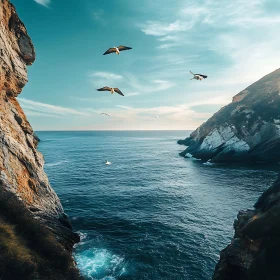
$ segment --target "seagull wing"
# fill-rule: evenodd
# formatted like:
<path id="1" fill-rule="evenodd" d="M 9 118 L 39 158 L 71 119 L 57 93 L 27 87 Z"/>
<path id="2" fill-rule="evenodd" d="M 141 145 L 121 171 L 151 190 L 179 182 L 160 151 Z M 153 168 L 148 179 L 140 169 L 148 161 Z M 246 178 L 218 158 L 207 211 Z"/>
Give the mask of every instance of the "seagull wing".
<path id="1" fill-rule="evenodd" d="M 111 91 L 111 88 L 107 86 L 105 86 L 105 87 L 97 89 L 97 91 Z"/>
<path id="2" fill-rule="evenodd" d="M 114 48 L 109 48 L 103 55 L 111 54 L 112 53 L 116 52 L 116 49 Z"/>
<path id="3" fill-rule="evenodd" d="M 207 78 L 207 76 L 202 74 L 194 74 L 202 77 L 204 78 Z"/>
<path id="4" fill-rule="evenodd" d="M 101 113 L 101 115 L 105 115 L 109 117 L 110 117 L 110 115 L 106 113 Z"/>
<path id="5" fill-rule="evenodd" d="M 191 70 L 190 72 L 191 74 L 195 76 L 197 74 L 194 74 Z"/>
<path id="6" fill-rule="evenodd" d="M 122 46 L 122 45 L 118 47 L 119 51 L 129 50 L 133 48 L 130 47 Z"/>
<path id="7" fill-rule="evenodd" d="M 117 88 L 114 88 L 114 91 L 123 96 L 125 95 Z"/>

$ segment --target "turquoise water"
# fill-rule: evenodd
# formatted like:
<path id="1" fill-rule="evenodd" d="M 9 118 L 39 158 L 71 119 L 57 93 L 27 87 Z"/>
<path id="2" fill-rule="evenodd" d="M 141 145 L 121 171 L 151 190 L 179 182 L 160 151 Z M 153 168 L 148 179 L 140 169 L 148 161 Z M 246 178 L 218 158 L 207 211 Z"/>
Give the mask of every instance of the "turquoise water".
<path id="1" fill-rule="evenodd" d="M 190 133 L 185 131 L 127 132 L 37 132 L 41 140 L 39 147 L 45 158 L 45 170 L 67 213 L 70 217 L 74 229 L 80 233 L 83 241 L 75 247 L 75 257 L 79 267 L 86 279 L 102 279 L 111 280 L 120 279 L 206 280 L 210 279 L 219 256 L 219 251 L 229 243 L 233 234 L 232 225 L 238 210 L 252 207 L 259 195 L 271 184 L 279 170 L 278 166 L 213 165 L 209 166 L 200 161 L 182 158 L 177 154 L 185 148 L 177 145 L 176 140 L 185 138 Z M 113 163 L 108 166 L 104 165 L 106 158 Z"/>

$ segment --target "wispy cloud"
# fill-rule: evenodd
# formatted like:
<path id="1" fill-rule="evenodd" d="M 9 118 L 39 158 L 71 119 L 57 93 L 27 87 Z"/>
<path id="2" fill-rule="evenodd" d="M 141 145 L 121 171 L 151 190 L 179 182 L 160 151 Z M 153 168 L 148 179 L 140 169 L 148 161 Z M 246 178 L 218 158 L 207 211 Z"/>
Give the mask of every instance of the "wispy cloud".
<path id="1" fill-rule="evenodd" d="M 130 93 L 126 93 L 126 97 L 138 96 L 140 93 L 136 92 L 132 92 Z"/>
<path id="2" fill-rule="evenodd" d="M 114 106 L 120 108 L 128 110 L 134 109 L 132 107 L 121 105 L 116 105 Z"/>
<path id="3" fill-rule="evenodd" d="M 87 116 L 87 114 L 83 112 L 74 109 L 53 105 L 44 103 L 30 100 L 29 99 L 21 98 L 17 98 L 20 103 L 22 107 L 26 112 L 28 114 L 34 116 L 44 116 L 59 117 L 63 117 L 75 115 L 82 116 Z"/>
<path id="4" fill-rule="evenodd" d="M 51 0 L 34 0 L 35 2 L 43 6 L 48 7 L 49 7 L 49 6 L 51 2 Z"/>
<path id="5" fill-rule="evenodd" d="M 173 87 L 174 85 L 173 83 L 167 80 L 154 79 L 152 80 L 145 78 L 140 79 L 134 75 L 130 74 L 126 74 L 126 83 L 131 87 L 138 91 L 142 94 L 146 94 L 154 92 L 166 90 Z"/>
<path id="6" fill-rule="evenodd" d="M 192 28 L 194 23 L 191 21 L 183 21 L 177 20 L 175 21 L 170 23 L 166 23 L 157 21 L 148 21 L 144 24 L 143 25 L 141 29 L 145 34 L 155 36 L 165 36 L 176 32 L 180 32 L 188 30 Z"/>
<path id="7" fill-rule="evenodd" d="M 104 10 L 100 9 L 98 9 L 94 11 L 93 10 L 92 15 L 94 20 L 101 23 L 105 23 L 104 16 Z"/>
<path id="8" fill-rule="evenodd" d="M 108 72 L 94 72 L 90 74 L 90 77 L 96 77 L 109 80 L 120 80 L 124 78 L 120 75 Z"/>
<path id="9" fill-rule="evenodd" d="M 279 4 L 277 0 L 243 0 L 229 1 L 201 0 L 198 6 L 196 0 L 188 1 L 175 1 L 170 12 L 158 6 L 157 13 L 139 27 L 146 35 L 153 36 L 158 43 L 158 55 L 153 58 L 157 63 L 151 66 L 155 69 L 159 69 L 166 76 L 180 76 L 187 70 L 182 67 L 187 64 L 192 69 L 201 69 L 211 76 L 207 82 L 213 87 L 225 85 L 232 86 L 240 84 L 239 90 L 279 67 L 279 64 L 275 58 L 280 56 L 280 41 L 279 32 L 280 14 L 272 10 L 271 6 L 279 9 Z M 157 20 L 160 13 L 162 20 Z M 270 2 L 270 10 L 266 7 Z M 168 71 L 163 67 L 168 65 Z M 219 84 L 215 79 L 219 78 Z"/>
<path id="10" fill-rule="evenodd" d="M 115 105 L 115 108 L 107 109 L 109 108 L 101 108 L 94 112 L 100 113 L 105 111 L 111 113 L 109 114 L 114 117 L 104 124 L 103 122 L 101 129 L 136 129 L 156 129 L 194 129 L 203 121 L 207 120 L 213 113 L 197 112 L 193 107 L 201 105 L 224 105 L 222 100 L 221 102 L 218 98 L 210 101 L 208 100 L 200 100 L 196 102 L 171 106 L 145 107 L 132 107 L 120 105 Z M 93 129 L 93 127 L 89 127 L 86 129 Z M 155 118 L 155 116 L 159 116 L 159 118 Z M 96 130 L 98 127 L 94 127 Z"/>

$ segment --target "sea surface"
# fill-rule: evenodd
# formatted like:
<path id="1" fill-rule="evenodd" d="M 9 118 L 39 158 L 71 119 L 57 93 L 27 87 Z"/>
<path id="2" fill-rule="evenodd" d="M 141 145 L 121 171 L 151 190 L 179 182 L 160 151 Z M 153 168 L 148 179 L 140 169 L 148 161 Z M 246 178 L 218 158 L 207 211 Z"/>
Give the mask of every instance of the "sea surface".
<path id="1" fill-rule="evenodd" d="M 239 210 L 252 208 L 258 197 L 275 179 L 279 166 L 257 165 L 253 166 L 237 165 L 205 165 L 200 160 L 182 158 L 177 154 L 185 148 L 175 143 L 179 139 L 183 139 L 189 135 L 189 131 L 117 131 L 91 132 L 37 132 L 40 139 L 39 149 L 44 155 L 46 163 L 44 168 L 54 189 L 60 198 L 66 212 L 69 216 L 75 231 L 81 235 L 82 241 L 75 248 L 75 258 L 80 269 L 86 279 L 123 280 L 127 279 L 138 280 L 210 280 L 219 257 L 219 251 L 229 243 L 233 234 L 233 222 Z M 111 161 L 111 165 L 105 165 L 106 160 Z"/>

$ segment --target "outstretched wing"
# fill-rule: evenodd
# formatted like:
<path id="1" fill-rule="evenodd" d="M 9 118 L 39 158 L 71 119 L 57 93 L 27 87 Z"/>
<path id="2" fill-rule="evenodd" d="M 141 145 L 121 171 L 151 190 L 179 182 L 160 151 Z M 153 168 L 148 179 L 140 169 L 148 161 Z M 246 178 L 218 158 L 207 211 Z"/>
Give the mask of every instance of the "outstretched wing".
<path id="1" fill-rule="evenodd" d="M 109 117 L 110 117 L 110 115 L 106 113 L 101 113 L 101 115 L 105 115 Z"/>
<path id="2" fill-rule="evenodd" d="M 195 75 L 191 70 L 190 72 L 191 74 L 195 76 Z"/>
<path id="3" fill-rule="evenodd" d="M 111 91 L 111 88 L 107 86 L 105 86 L 105 87 L 97 89 L 97 91 Z"/>
<path id="4" fill-rule="evenodd" d="M 122 45 L 118 47 L 119 51 L 129 50 L 133 48 L 130 47 L 122 46 Z"/>
<path id="5" fill-rule="evenodd" d="M 123 96 L 125 95 L 117 88 L 114 88 L 114 91 Z"/>
<path id="6" fill-rule="evenodd" d="M 204 78 L 207 78 L 207 75 L 199 74 L 195 74 L 198 75 Z"/>
<path id="7" fill-rule="evenodd" d="M 110 48 L 102 55 L 112 54 L 110 53 L 115 53 L 116 51 L 116 49 L 114 48 Z"/>

